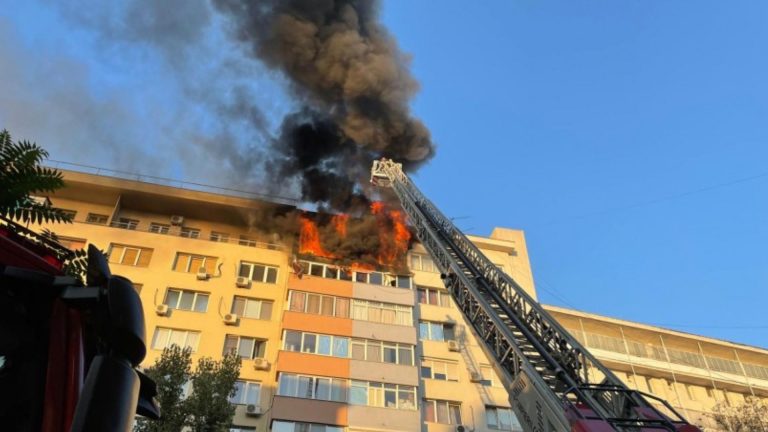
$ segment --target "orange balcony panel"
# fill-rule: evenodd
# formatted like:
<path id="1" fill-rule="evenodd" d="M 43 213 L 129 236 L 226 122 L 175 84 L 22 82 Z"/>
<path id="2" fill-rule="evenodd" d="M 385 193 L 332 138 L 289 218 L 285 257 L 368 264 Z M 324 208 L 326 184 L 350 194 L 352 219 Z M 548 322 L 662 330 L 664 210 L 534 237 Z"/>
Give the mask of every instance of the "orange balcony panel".
<path id="1" fill-rule="evenodd" d="M 287 330 L 297 330 L 325 334 L 344 336 L 351 336 L 353 323 L 351 319 L 333 317 L 321 315 L 301 313 L 290 311 L 285 311 L 283 317 L 283 328 Z"/>
<path id="2" fill-rule="evenodd" d="M 276 369 L 280 372 L 284 372 L 334 377 L 346 378 L 350 376 L 350 360 L 347 359 L 288 351 L 280 351 L 277 358 Z"/>
<path id="3" fill-rule="evenodd" d="M 301 422 L 317 423 L 344 426 L 348 426 L 348 410 L 346 404 L 343 403 L 290 397 L 280 396 L 275 396 L 272 407 L 272 418 L 276 420 L 285 420 Z"/>
<path id="4" fill-rule="evenodd" d="M 300 279 L 294 274 L 289 275 L 288 285 L 289 289 L 312 292 L 345 297 L 353 297 L 353 283 L 350 281 L 343 281 L 305 275 Z"/>

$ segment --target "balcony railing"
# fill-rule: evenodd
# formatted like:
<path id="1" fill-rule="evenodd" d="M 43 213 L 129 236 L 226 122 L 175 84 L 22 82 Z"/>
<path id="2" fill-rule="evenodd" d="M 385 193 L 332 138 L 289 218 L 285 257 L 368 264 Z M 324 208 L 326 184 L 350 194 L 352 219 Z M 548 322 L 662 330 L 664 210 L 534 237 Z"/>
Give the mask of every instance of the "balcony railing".
<path id="1" fill-rule="evenodd" d="M 671 348 L 666 348 L 666 354 L 663 346 L 635 341 L 630 339 L 625 339 L 588 332 L 575 329 L 571 329 L 572 334 L 588 348 L 593 348 L 630 355 L 636 357 L 645 358 L 687 366 L 718 372 L 722 372 L 764 380 L 768 380 L 768 367 L 747 363 L 740 363 L 734 360 L 711 356 L 693 352 L 679 350 Z M 584 342 L 583 334 L 587 334 Z M 744 365 L 744 371 L 740 366 Z"/>
<path id="2" fill-rule="evenodd" d="M 236 244 L 241 246 L 258 248 L 281 251 L 287 250 L 287 247 L 281 244 L 260 241 L 253 239 L 237 238 L 229 237 L 225 238 L 218 236 L 211 238 L 207 238 L 200 236 L 192 237 L 182 231 L 177 226 L 177 229 L 161 230 L 156 229 L 151 226 L 146 229 L 139 227 L 138 222 L 133 221 L 129 222 L 113 221 L 109 226 L 113 228 L 124 229 L 133 231 L 149 233 L 157 235 L 168 235 L 188 238 L 192 240 L 207 241 L 218 243 L 223 243 Z M 91 225 L 95 224 L 84 222 L 74 222 L 81 223 Z"/>

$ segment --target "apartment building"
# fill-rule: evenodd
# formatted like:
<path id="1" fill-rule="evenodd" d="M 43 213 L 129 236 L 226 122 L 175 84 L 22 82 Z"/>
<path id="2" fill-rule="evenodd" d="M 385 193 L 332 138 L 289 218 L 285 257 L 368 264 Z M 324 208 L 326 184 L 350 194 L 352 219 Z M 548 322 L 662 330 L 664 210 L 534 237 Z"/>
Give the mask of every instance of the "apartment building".
<path id="1" fill-rule="evenodd" d="M 145 307 L 149 352 L 143 366 L 149 366 L 170 343 L 192 348 L 194 361 L 201 356 L 217 357 L 234 350 L 244 359 L 233 402 L 237 407 L 231 431 L 455 431 L 460 425 L 469 431 L 521 430 L 509 406 L 508 395 L 481 345 L 448 294 L 430 257 L 418 243 L 413 246 L 407 257 L 410 271 L 394 274 L 384 269 L 344 268 L 331 261 L 300 256 L 295 263 L 296 247 L 283 236 L 263 230 L 253 215 L 266 207 L 291 210 L 291 203 L 270 203 L 240 192 L 161 184 L 122 178 L 116 173 L 100 175 L 65 170 L 66 187 L 49 197 L 55 206 L 72 211 L 76 223 L 49 227 L 74 249 L 89 243 L 107 251 L 113 272 L 133 280 Z M 745 395 L 768 396 L 768 350 L 721 341 L 552 306 L 547 309 L 631 387 L 661 396 L 690 420 L 704 424 L 715 403 L 740 403 Z M 535 297 L 535 289 L 523 232 L 498 227 L 487 237 L 469 237 L 489 258 Z"/>

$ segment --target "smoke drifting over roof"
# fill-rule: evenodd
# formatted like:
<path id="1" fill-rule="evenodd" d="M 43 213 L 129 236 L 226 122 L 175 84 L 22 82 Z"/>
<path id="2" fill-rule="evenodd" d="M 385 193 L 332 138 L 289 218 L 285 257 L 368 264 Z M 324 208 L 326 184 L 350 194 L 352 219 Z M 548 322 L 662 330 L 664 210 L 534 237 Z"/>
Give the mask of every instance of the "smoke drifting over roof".
<path id="1" fill-rule="evenodd" d="M 407 169 L 414 169 L 435 154 L 427 127 L 411 115 L 408 105 L 418 86 L 408 69 L 408 59 L 398 48 L 395 41 L 377 20 L 378 2 L 370 0 L 293 0 L 283 1 L 213 0 L 217 9 L 229 17 L 233 35 L 245 45 L 248 53 L 289 78 L 292 93 L 300 100 L 301 109 L 285 118 L 279 136 L 274 138 L 271 169 L 273 175 L 281 177 L 297 177 L 303 199 L 336 209 L 346 210 L 368 204 L 362 189 L 371 161 L 382 156 L 402 161 Z"/>

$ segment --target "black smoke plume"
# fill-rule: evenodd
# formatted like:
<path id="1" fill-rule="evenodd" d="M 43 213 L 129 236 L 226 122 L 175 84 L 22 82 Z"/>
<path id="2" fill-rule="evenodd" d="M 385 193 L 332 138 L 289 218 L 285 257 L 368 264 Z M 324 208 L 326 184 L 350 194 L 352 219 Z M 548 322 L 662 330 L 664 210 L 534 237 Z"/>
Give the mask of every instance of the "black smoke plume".
<path id="1" fill-rule="evenodd" d="M 434 155 L 434 147 L 427 128 L 409 112 L 409 102 L 419 86 L 408 70 L 408 59 L 399 49 L 394 39 L 378 21 L 379 2 L 372 0 L 289 0 L 285 1 L 213 0 L 216 8 L 229 18 L 232 33 L 245 47 L 249 54 L 286 77 L 301 107 L 296 113 L 285 118 L 279 136 L 274 138 L 268 168 L 273 176 L 296 181 L 304 199 L 332 209 L 346 211 L 368 205 L 363 186 L 372 160 L 381 157 L 396 159 L 407 169 L 415 169 Z"/>

